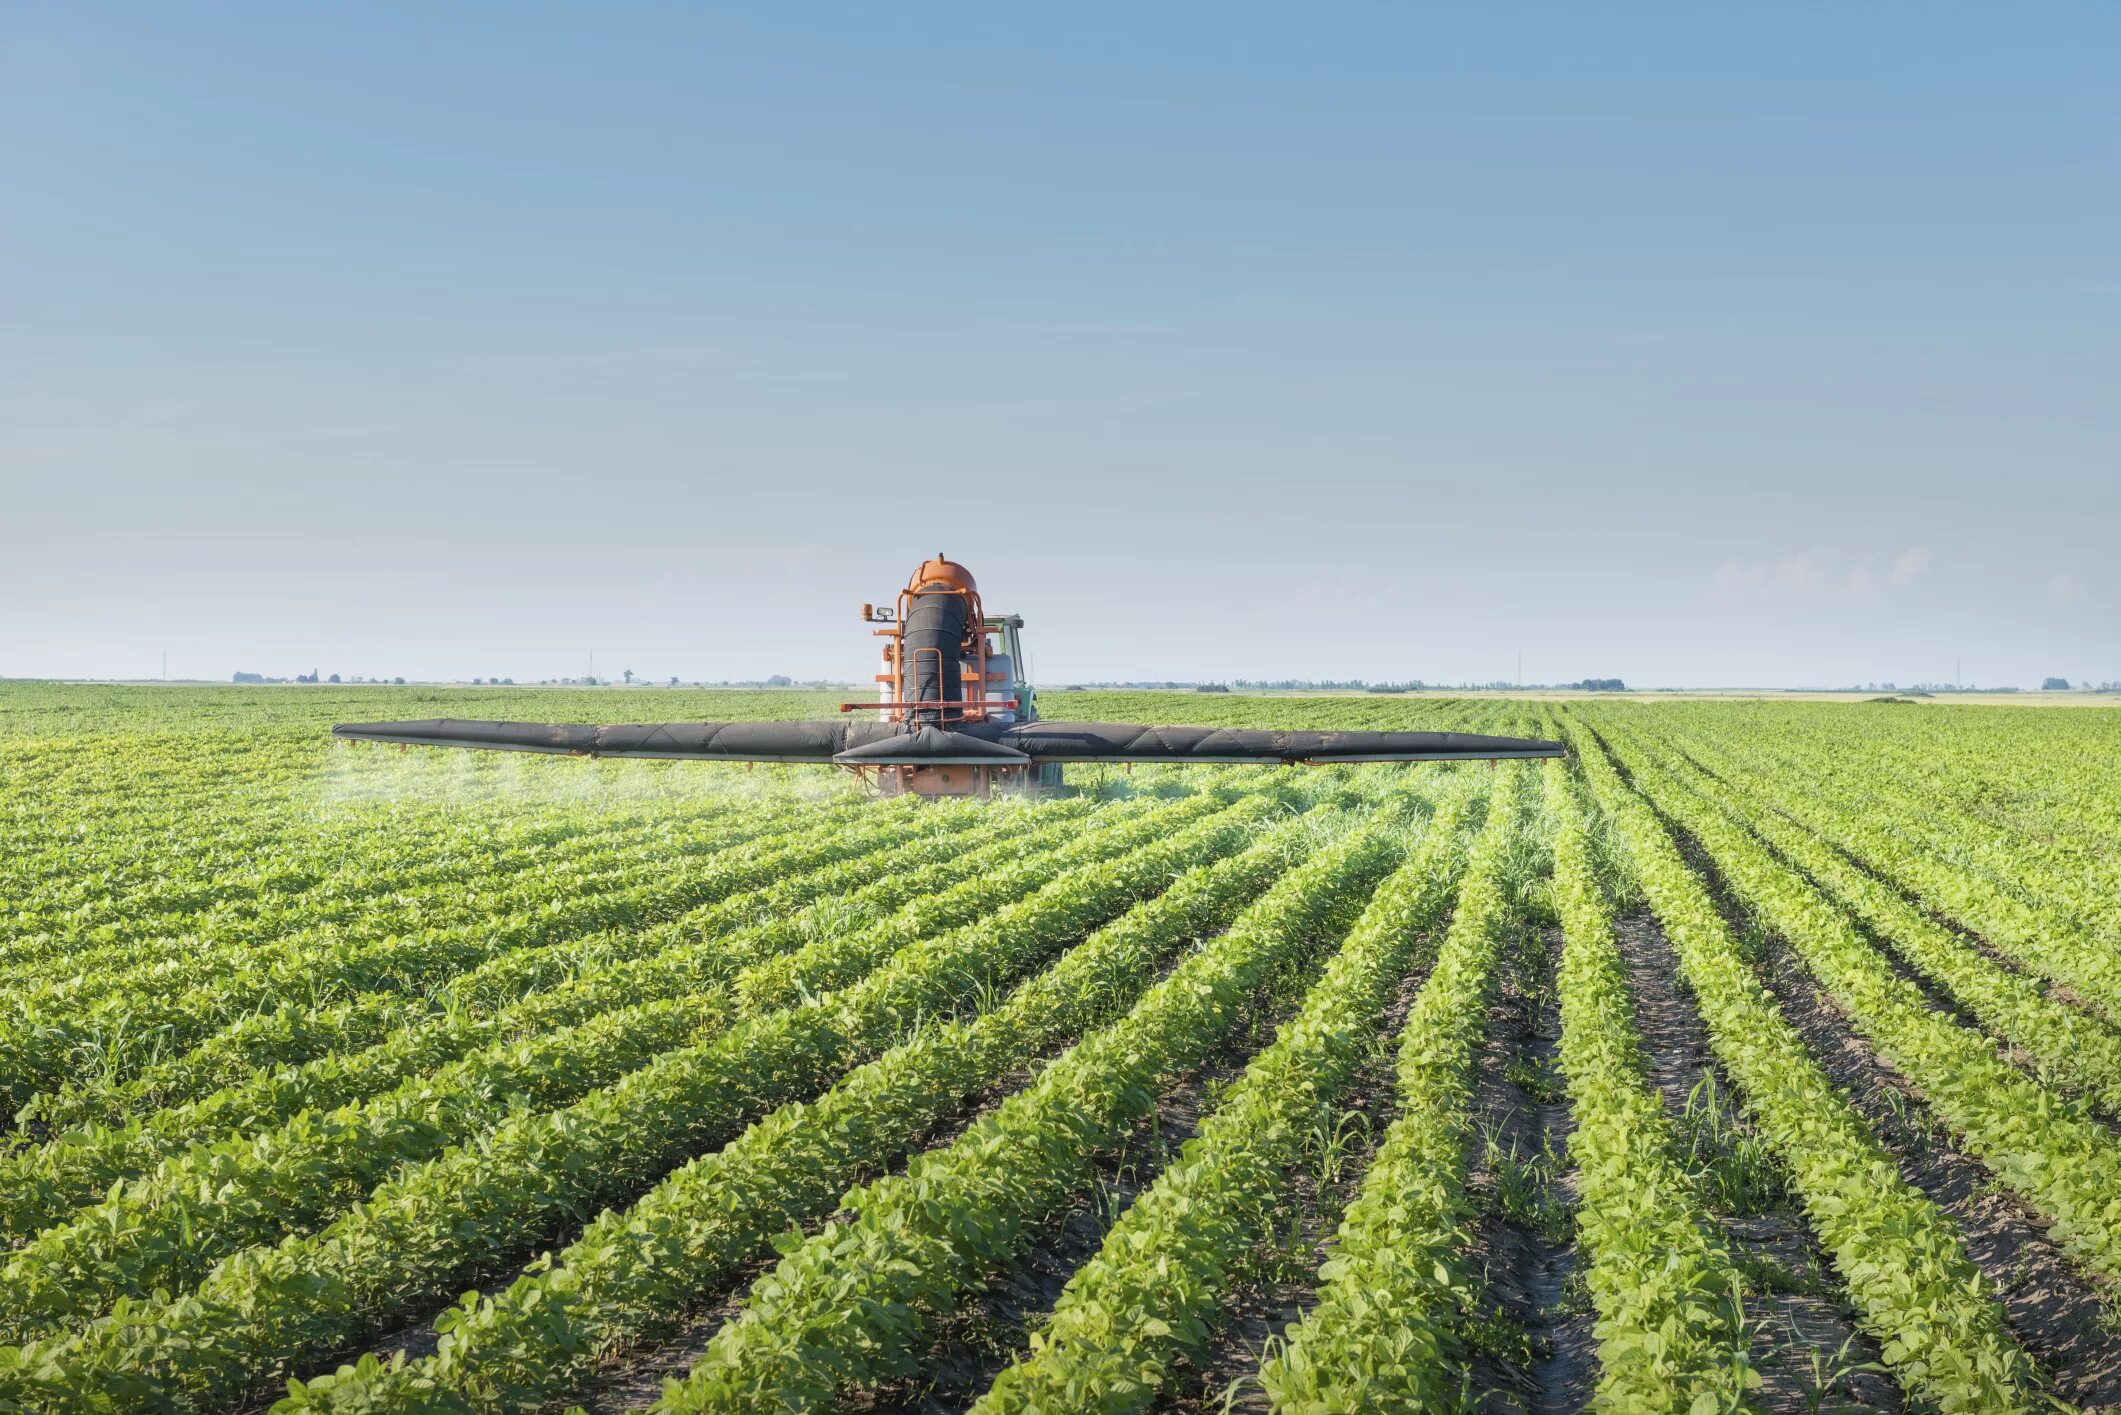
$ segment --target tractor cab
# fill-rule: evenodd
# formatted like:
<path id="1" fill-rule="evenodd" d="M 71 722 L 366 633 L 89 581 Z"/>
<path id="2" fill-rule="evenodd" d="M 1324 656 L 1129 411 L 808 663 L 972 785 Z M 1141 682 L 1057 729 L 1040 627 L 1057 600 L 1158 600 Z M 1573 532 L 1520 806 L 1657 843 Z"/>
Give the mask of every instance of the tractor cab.
<path id="1" fill-rule="evenodd" d="M 987 615 L 970 571 L 940 554 L 918 567 L 892 609 L 864 603 L 861 618 L 879 626 L 872 632 L 883 641 L 876 702 L 841 704 L 841 712 L 876 711 L 888 722 L 937 728 L 942 735 L 976 724 L 1015 725 L 1037 721 L 1034 689 L 1028 681 L 1020 615 Z M 994 789 L 1049 789 L 1061 786 L 1061 765 L 968 754 L 962 742 L 941 746 L 939 739 L 927 748 L 933 759 L 847 764 L 873 781 L 884 795 L 989 796 Z M 919 731 L 896 752 L 909 759 L 922 751 Z"/>

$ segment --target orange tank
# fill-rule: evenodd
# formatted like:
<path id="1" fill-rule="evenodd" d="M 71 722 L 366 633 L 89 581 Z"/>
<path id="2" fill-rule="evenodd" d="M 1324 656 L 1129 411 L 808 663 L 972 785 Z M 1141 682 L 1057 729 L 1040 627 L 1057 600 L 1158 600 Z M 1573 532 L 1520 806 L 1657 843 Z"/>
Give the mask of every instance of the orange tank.
<path id="1" fill-rule="evenodd" d="M 931 586 L 977 594 L 976 584 L 970 571 L 962 565 L 950 560 L 938 553 L 936 557 L 922 563 L 913 574 L 907 586 L 908 590 L 917 590 Z"/>

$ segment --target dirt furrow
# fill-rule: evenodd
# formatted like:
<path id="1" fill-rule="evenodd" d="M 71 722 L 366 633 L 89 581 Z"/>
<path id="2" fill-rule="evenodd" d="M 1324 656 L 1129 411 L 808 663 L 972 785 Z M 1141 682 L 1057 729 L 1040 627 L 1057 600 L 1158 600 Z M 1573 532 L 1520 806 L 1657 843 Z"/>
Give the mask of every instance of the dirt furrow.
<path id="1" fill-rule="evenodd" d="M 2060 1398 L 2089 1409 L 2121 1407 L 2121 1342 L 2105 1293 L 2047 1237 L 2045 1221 L 1992 1178 L 1981 1162 L 1956 1146 L 1946 1127 L 1932 1116 L 1921 1093 L 1874 1050 L 1786 942 L 1752 922 L 1698 842 L 1667 820 L 1682 850 L 1728 921 L 1760 941 L 1755 971 L 1829 1077 L 1874 1128 L 1891 1152 L 1903 1176 L 1957 1223 L 1973 1263 L 1994 1286 L 2010 1331 L 2043 1369 Z"/>
<path id="2" fill-rule="evenodd" d="M 1581 1282 L 1573 1235 L 1574 1176 L 1565 1158 L 1571 1116 L 1556 1059 L 1561 1031 L 1555 975 L 1561 941 L 1558 928 L 1521 925 L 1506 938 L 1475 1077 L 1475 1135 L 1469 1186 L 1481 1205 L 1472 1254 L 1487 1307 L 1470 1324 L 1477 1410 L 1554 1413 L 1583 1409 L 1597 1372 L 1592 1310 Z"/>
<path id="3" fill-rule="evenodd" d="M 1627 972 L 1649 1079 L 1658 1091 L 1682 1139 L 1689 1168 L 1698 1175 L 1703 1199 L 1747 1270 L 1747 1310 L 1752 1322 L 1751 1356 L 1764 1381 L 1755 1399 L 1773 1415 L 1831 1409 L 1892 1412 L 1903 1408 L 1898 1388 L 1882 1371 L 1879 1347 L 1859 1326 L 1828 1261 L 1762 1144 L 1738 1114 L 1731 1087 L 1715 1065 L 1699 1010 L 1678 975 L 1676 955 L 1653 917 L 1641 913 L 1615 922 L 1615 932 Z"/>
<path id="4" fill-rule="evenodd" d="M 1920 1092 L 1878 1055 L 1786 946 L 1771 942 L 1762 974 L 1811 1052 L 1893 1151 L 1902 1175 L 1957 1222 L 1973 1262 L 1995 1286 L 2012 1332 L 2052 1379 L 2056 1395 L 2083 1408 L 2112 1408 L 2121 1404 L 2121 1344 L 2100 1287 L 2080 1271 L 2048 1237 L 2044 1220 L 1997 1183 L 1979 1161 L 1956 1146 L 1946 1129 L 1930 1113 Z"/>
<path id="5" fill-rule="evenodd" d="M 1192 1415 L 1264 1415 L 1271 1407 L 1257 1378 L 1263 1350 L 1317 1305 L 1317 1271 L 1347 1206 L 1354 1201 L 1372 1156 L 1396 1113 L 1394 1090 L 1397 1041 L 1406 1016 L 1426 979 L 1426 970 L 1404 977 L 1378 1028 L 1375 1041 L 1342 1096 L 1332 1130 L 1316 1136 L 1306 1170 L 1292 1176 L 1277 1240 L 1259 1254 L 1223 1306 L 1220 1322 L 1197 1362 L 1182 1361 L 1156 1410 Z"/>
<path id="6" fill-rule="evenodd" d="M 1252 1047 L 1227 1047 L 1212 1065 L 1169 1088 L 1120 1149 L 1099 1159 L 1092 1182 L 1077 1191 L 1068 1206 L 1031 1230 L 1013 1263 L 936 1324 L 934 1343 L 920 1379 L 851 1395 L 846 1408 L 902 1415 L 935 1415 L 964 1410 L 984 1392 L 996 1376 L 1026 1352 L 1030 1333 L 1045 1319 L 1075 1271 L 1096 1254 L 1110 1228 L 1178 1154 L 1223 1090 L 1242 1073 Z M 1264 1046 L 1272 1029 L 1248 1038 Z"/>

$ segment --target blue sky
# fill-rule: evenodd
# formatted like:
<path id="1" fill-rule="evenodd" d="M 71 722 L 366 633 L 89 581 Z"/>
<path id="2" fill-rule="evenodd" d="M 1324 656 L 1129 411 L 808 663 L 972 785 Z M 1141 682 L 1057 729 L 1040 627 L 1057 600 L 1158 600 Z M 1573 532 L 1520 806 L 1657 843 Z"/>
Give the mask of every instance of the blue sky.
<path id="1" fill-rule="evenodd" d="M 0 29 L 0 673 L 130 675 L 325 672 L 534 678 L 598 667 L 694 677 L 862 675 L 871 644 L 852 614 L 937 549 L 971 563 L 993 607 L 1024 613 L 1042 679 L 1323 675 L 1460 681 L 1619 675 L 1641 684 L 1790 684 L 1967 679 L 2121 678 L 2121 11 L 2108 4 L 1787 6 L 1000 6 L 38 5 L 17 2 Z"/>

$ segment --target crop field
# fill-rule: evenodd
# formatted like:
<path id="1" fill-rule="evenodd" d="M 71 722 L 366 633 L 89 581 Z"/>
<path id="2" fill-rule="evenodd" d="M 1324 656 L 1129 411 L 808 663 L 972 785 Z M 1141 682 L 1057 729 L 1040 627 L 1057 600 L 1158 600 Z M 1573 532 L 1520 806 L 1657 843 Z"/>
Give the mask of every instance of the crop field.
<path id="1" fill-rule="evenodd" d="M 1047 694 L 1052 717 L 1507 732 L 1566 739 L 1566 761 L 1402 767 L 1072 769 L 1069 795 L 988 803 L 873 800 L 837 772 L 332 746 L 331 721 L 426 716 L 599 720 L 808 716 L 824 695 L 690 691 L 123 688 L 0 684 L 0 1410 L 1178 1412 L 2028 1410 L 2121 1406 L 2121 713 L 1935 704 Z"/>

